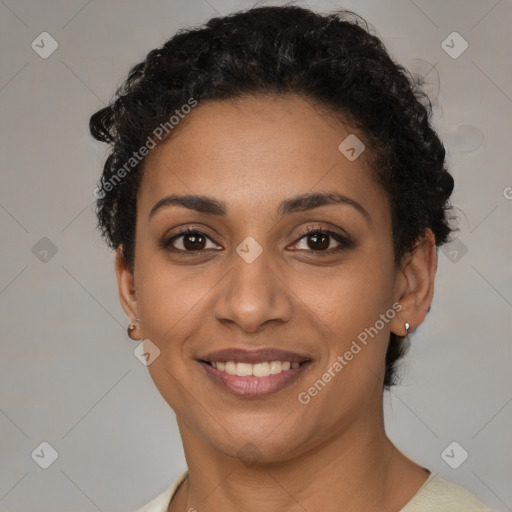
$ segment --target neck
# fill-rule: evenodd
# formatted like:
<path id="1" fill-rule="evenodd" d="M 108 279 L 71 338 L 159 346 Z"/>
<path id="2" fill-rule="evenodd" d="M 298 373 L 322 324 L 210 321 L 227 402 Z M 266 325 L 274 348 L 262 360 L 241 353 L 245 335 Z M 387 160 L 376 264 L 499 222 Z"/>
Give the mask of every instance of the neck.
<path id="1" fill-rule="evenodd" d="M 226 456 L 214 448 L 195 432 L 178 420 L 190 475 L 182 485 L 170 505 L 169 511 L 201 509 L 231 511 L 273 511 L 338 510 L 341 503 L 345 512 L 372 512 L 376 510 L 395 512 L 405 505 L 426 480 L 428 473 L 401 453 L 385 435 L 381 403 L 378 416 L 352 423 L 346 430 L 328 435 L 324 434 L 322 443 L 315 443 L 313 448 L 285 460 L 250 464 L 241 462 L 238 458 Z"/>

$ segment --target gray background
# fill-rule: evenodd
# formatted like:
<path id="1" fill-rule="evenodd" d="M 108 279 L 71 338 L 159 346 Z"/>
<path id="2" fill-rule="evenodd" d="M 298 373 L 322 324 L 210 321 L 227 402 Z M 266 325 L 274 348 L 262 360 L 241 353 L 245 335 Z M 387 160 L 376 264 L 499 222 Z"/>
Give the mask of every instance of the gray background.
<path id="1" fill-rule="evenodd" d="M 132 354 L 136 344 L 125 336 L 127 320 L 118 302 L 112 255 L 96 232 L 92 193 L 105 156 L 105 147 L 92 141 L 88 133 L 88 117 L 108 100 L 130 67 L 181 27 L 199 24 L 216 15 L 251 6 L 249 1 L 194 0 L 133 2 L 88 0 L 58 1 L 0 0 L 2 61 L 0 67 L 1 171 L 0 212 L 2 264 L 0 269 L 1 347 L 0 372 L 0 511 L 123 511 L 136 509 L 167 487 L 186 467 L 174 414 L 154 387 L 147 370 Z M 510 135 L 512 131 L 511 0 L 432 1 L 409 0 L 308 1 L 311 8 L 324 11 L 341 5 L 355 10 L 374 25 L 397 61 L 427 76 L 436 106 L 435 124 L 444 139 L 456 185 L 453 202 L 461 211 L 459 240 L 439 255 L 439 270 L 433 307 L 425 323 L 413 335 L 410 355 L 403 366 L 403 383 L 385 396 L 388 435 L 410 457 L 444 477 L 465 486 L 496 511 L 512 510 L 512 454 L 511 317 L 512 299 Z M 447 54 L 440 44 L 455 30 L 469 43 L 469 48 L 456 59 Z M 453 470 L 440 455 L 455 440 L 470 454 L 466 461 Z M 30 46 L 46 30 L 60 45 L 53 54 L 44 60 Z M 59 455 L 47 470 L 35 463 L 49 456 L 48 448 L 39 458 L 30 454 L 45 440 Z M 456 447 L 451 460 L 463 453 Z"/>

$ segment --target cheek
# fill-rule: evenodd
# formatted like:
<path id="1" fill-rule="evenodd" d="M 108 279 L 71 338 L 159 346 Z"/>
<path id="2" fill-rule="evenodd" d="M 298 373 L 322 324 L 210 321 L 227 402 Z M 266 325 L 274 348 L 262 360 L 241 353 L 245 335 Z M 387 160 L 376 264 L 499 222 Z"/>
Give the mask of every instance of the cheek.
<path id="1" fill-rule="evenodd" d="M 374 256 L 370 254 L 361 253 L 358 257 L 353 259 L 345 265 L 334 268 L 328 273 L 318 271 L 298 278 L 294 277 L 294 283 L 290 286 L 303 304 L 313 313 L 312 317 L 318 321 L 319 326 L 323 326 L 323 332 L 332 339 L 334 344 L 341 349 L 346 344 L 357 337 L 364 329 L 374 325 L 381 315 L 391 306 L 393 283 L 392 267 L 390 262 L 380 260 Z"/>
<path id="2" fill-rule="evenodd" d="M 201 397 L 202 390 L 195 387 L 190 373 L 193 344 L 191 341 L 201 337 L 203 327 L 208 321 L 205 317 L 204 306 L 207 292 L 210 287 L 207 276 L 185 279 L 178 270 L 171 272 L 170 268 L 165 271 L 146 272 L 138 291 L 138 302 L 140 315 L 143 320 L 143 328 L 142 335 L 155 343 L 160 350 L 160 354 L 148 367 L 150 375 L 160 393 L 173 410 L 183 418 L 191 418 L 201 413 L 201 408 L 195 411 L 194 406 L 202 402 Z"/>
<path id="3" fill-rule="evenodd" d="M 384 246 L 368 245 L 347 263 L 336 268 L 327 277 L 302 279 L 302 288 L 298 293 L 310 310 L 316 313 L 310 317 L 318 320 L 317 326 L 324 326 L 325 337 L 318 338 L 326 355 L 312 378 L 308 381 L 311 386 L 320 379 L 326 387 L 314 397 L 304 390 L 311 398 L 312 411 L 331 411 L 327 414 L 333 420 L 341 415 L 349 416 L 364 404 L 369 397 L 375 394 L 375 386 L 379 386 L 385 372 L 385 356 L 389 337 L 390 323 L 396 312 L 392 309 L 394 272 L 392 250 Z M 313 395 L 318 390 L 312 389 Z"/>
<path id="4" fill-rule="evenodd" d="M 299 400 L 308 412 L 308 418 L 314 418 L 315 423 L 320 417 L 326 431 L 341 429 L 344 421 L 350 422 L 365 406 L 370 398 L 379 395 L 385 368 L 385 356 L 389 335 L 389 321 L 394 317 L 394 310 L 386 317 L 388 322 L 383 322 L 380 315 L 390 311 L 390 282 L 388 274 L 377 264 L 374 271 L 369 271 L 369 267 L 362 263 L 334 272 L 330 279 L 318 280 L 304 280 L 300 295 L 311 312 L 310 319 L 317 323 L 317 332 L 321 330 L 326 333 L 323 337 L 319 336 L 318 343 L 322 344 L 323 358 L 313 374 L 306 381 Z"/>
<path id="5" fill-rule="evenodd" d="M 145 270 L 138 288 L 138 305 L 141 316 L 143 318 L 144 336 L 149 338 L 157 344 L 162 351 L 181 350 L 180 345 L 191 333 L 205 322 L 204 308 L 209 292 L 215 285 L 215 280 L 209 278 L 206 272 L 191 277 L 190 268 L 185 273 L 178 267 L 173 268 L 160 264 L 159 268 L 150 265 Z"/>

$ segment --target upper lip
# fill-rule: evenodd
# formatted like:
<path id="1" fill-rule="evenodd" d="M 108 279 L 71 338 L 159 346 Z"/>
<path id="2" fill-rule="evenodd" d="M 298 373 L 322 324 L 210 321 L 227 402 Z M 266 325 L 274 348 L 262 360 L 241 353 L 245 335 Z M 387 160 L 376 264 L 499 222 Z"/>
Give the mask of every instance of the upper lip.
<path id="1" fill-rule="evenodd" d="M 285 361 L 301 363 L 312 359 L 299 353 L 273 348 L 266 348 L 250 350 L 238 348 L 229 348 L 211 352 L 199 358 L 199 360 L 210 362 L 225 362 L 230 361 L 254 364 L 269 361 Z"/>

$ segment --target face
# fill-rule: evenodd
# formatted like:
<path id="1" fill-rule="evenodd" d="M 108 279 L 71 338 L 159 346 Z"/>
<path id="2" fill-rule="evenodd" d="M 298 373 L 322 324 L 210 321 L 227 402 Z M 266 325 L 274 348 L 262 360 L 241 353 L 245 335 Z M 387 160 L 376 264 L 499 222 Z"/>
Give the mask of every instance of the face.
<path id="1" fill-rule="evenodd" d="M 337 147 L 352 131 L 297 96 L 287 98 L 259 97 L 202 103 L 191 112 L 170 140 L 154 149 L 147 159 L 138 197 L 134 275 L 130 275 L 119 257 L 117 267 L 123 306 L 132 319 L 140 317 L 140 337 L 157 346 L 161 353 L 148 367 L 156 386 L 176 414 L 182 431 L 223 454 L 235 456 L 248 443 L 254 444 L 263 460 L 288 459 L 337 435 L 372 427 L 381 408 L 385 354 L 391 329 L 403 336 L 403 319 L 396 306 L 406 280 L 394 264 L 390 205 L 386 194 L 374 180 L 361 155 L 351 162 Z M 215 368 L 210 363 L 244 360 L 247 364 L 233 367 L 237 374 L 248 370 L 263 376 L 230 375 L 231 363 Z M 304 196 L 325 194 L 330 200 L 305 200 Z M 165 198 L 172 195 L 190 197 L 176 202 Z M 210 355 L 223 349 L 239 349 L 231 353 Z M 287 370 L 286 360 L 299 364 Z M 256 352 L 260 349 L 273 349 L 278 352 Z M 265 364 L 277 360 L 285 365 Z"/>

